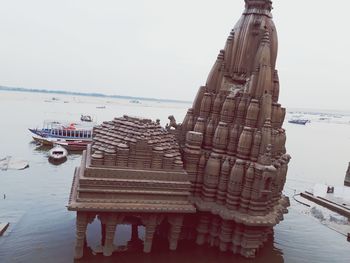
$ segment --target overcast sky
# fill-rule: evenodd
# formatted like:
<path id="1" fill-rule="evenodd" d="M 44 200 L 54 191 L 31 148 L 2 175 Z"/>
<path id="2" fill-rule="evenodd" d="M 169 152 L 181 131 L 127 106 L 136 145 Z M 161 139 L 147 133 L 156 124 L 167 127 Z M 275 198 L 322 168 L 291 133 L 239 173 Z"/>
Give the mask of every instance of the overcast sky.
<path id="1" fill-rule="evenodd" d="M 203 85 L 220 49 L 223 48 L 228 34 L 241 15 L 244 8 L 244 0 L 131 0 L 125 1 L 107 0 L 0 0 L 0 85 L 18 87 L 63 90 L 174 99 L 193 100 L 199 86 Z M 275 0 L 273 14 L 279 37 L 279 53 L 277 67 L 280 73 L 281 90 L 280 101 L 286 107 L 299 107 L 350 110 L 350 28 L 349 16 L 350 0 Z"/>

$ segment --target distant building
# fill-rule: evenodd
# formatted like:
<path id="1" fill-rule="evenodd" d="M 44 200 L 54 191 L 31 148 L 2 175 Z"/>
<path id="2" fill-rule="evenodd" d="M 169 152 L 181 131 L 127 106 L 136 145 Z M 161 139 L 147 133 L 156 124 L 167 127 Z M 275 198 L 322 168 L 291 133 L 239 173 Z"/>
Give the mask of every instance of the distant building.
<path id="1" fill-rule="evenodd" d="M 75 172 L 68 209 L 77 212 L 77 237 L 75 257 L 82 258 L 84 241 L 87 224 L 96 217 L 100 219 L 102 224 L 104 255 L 112 254 L 116 224 L 126 223 L 145 226 L 144 252 L 150 252 L 155 232 L 168 237 L 170 249 L 175 250 L 180 239 L 193 239 L 199 245 L 207 244 L 218 247 L 220 251 L 228 251 L 248 257 L 253 257 L 272 232 L 272 227 L 282 220 L 290 201 L 282 194 L 290 158 L 285 149 L 286 135 L 282 126 L 285 116 L 285 109 L 278 103 L 279 91 L 279 79 L 275 66 L 277 54 L 277 35 L 271 14 L 272 2 L 268 0 L 245 0 L 246 7 L 241 18 L 227 39 L 225 48 L 221 50 L 204 86 L 200 87 L 192 107 L 181 124 L 177 124 L 173 116 L 169 116 L 170 122 L 166 130 L 149 120 L 124 116 L 95 127 L 93 143 L 83 155 L 82 164 Z"/>

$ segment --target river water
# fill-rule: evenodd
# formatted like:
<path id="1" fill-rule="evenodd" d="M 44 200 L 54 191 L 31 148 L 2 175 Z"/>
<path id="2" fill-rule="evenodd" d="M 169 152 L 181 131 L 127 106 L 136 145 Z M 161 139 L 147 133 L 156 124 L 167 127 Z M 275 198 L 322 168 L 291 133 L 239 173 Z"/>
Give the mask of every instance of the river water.
<path id="1" fill-rule="evenodd" d="M 20 171 L 0 171 L 0 222 L 10 222 L 10 227 L 0 239 L 0 262 L 73 262 L 73 251 L 75 239 L 75 213 L 67 211 L 66 207 L 70 190 L 74 168 L 80 164 L 81 154 L 70 154 L 67 161 L 59 166 L 48 163 L 47 150 L 42 149 L 33 143 L 27 127 L 41 127 L 43 120 L 52 119 L 78 121 L 81 114 L 90 114 L 99 122 L 124 114 L 160 119 L 163 126 L 167 121 L 167 116 L 172 114 L 181 123 L 189 104 L 141 101 L 141 103 L 131 103 L 127 100 L 42 94 L 8 92 L 0 91 L 0 158 L 8 155 L 29 161 L 30 168 Z M 292 197 L 293 193 L 308 189 L 318 183 L 325 183 L 337 186 L 342 185 L 350 156 L 350 116 L 332 116 L 319 121 L 319 115 L 307 115 L 313 121 L 305 126 L 292 124 L 285 122 L 284 126 L 287 130 L 287 150 L 292 156 L 284 193 L 290 197 L 291 206 L 283 221 L 274 228 L 274 235 L 260 251 L 255 260 L 248 260 L 228 252 L 220 253 L 217 249 L 206 246 L 198 246 L 185 242 L 180 242 L 177 252 L 170 252 L 162 242 L 155 243 L 151 254 L 145 254 L 140 251 L 115 252 L 112 257 L 104 257 L 100 254 L 95 255 L 90 247 L 95 248 L 100 240 L 100 227 L 97 221 L 88 226 L 88 247 L 83 258 L 77 262 L 206 262 L 345 262 L 350 262 L 350 244 L 343 235 L 329 228 L 327 221 L 322 222 L 313 216 L 309 208 L 294 201 Z M 115 243 L 121 247 L 130 239 L 130 226 L 118 226 Z M 95 108 L 103 105 L 103 109 Z M 52 96 L 58 99 L 52 101 Z M 291 112 L 287 117 L 293 117 Z"/>

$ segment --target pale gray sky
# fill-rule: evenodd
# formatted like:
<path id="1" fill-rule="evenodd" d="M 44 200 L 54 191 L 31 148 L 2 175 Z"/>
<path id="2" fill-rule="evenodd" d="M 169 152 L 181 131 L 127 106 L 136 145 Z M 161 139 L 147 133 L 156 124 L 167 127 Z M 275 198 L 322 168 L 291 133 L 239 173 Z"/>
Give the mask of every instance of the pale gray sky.
<path id="1" fill-rule="evenodd" d="M 105 0 L 0 0 L 0 85 L 33 88 L 53 89 L 149 97 L 193 100 L 199 86 L 205 84 L 206 78 L 219 50 L 223 48 L 228 34 L 241 15 L 244 8 L 244 0 L 131 0 L 127 1 Z M 279 53 L 277 67 L 280 73 L 281 91 L 280 102 L 286 107 L 300 107 L 350 110 L 350 55 L 349 16 L 350 2 L 346 0 L 275 0 L 273 13 L 279 36 Z"/>

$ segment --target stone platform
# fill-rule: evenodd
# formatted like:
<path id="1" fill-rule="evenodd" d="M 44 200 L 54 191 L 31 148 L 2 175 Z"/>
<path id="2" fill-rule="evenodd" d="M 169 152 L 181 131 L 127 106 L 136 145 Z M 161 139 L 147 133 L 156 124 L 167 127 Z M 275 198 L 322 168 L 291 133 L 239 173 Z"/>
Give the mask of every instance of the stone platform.
<path id="1" fill-rule="evenodd" d="M 313 202 L 342 215 L 350 219 L 350 187 L 334 187 L 334 193 L 327 193 L 327 186 L 318 184 L 314 187 L 312 191 L 306 191 L 300 194 L 301 196 Z"/>

